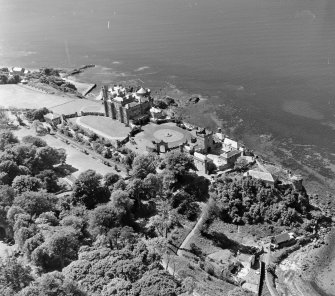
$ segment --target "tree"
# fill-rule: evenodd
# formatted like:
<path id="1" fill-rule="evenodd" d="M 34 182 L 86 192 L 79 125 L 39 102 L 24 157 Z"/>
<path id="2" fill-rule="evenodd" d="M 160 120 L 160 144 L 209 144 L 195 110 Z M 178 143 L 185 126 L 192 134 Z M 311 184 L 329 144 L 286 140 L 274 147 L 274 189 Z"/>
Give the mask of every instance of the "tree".
<path id="1" fill-rule="evenodd" d="M 6 83 L 11 84 L 16 84 L 20 82 L 20 76 L 16 74 L 12 76 L 11 76 L 8 78 L 8 82 Z"/>
<path id="2" fill-rule="evenodd" d="M 22 175 L 15 177 L 12 183 L 12 186 L 18 194 L 20 194 L 27 191 L 38 191 L 42 186 L 40 180 L 34 177 L 25 175 Z"/>
<path id="3" fill-rule="evenodd" d="M 138 207 L 138 205 L 142 199 L 146 200 L 147 198 L 145 192 L 144 184 L 143 180 L 139 179 L 132 179 L 128 184 L 126 189 L 130 197 L 136 201 Z"/>
<path id="4" fill-rule="evenodd" d="M 45 141 L 39 137 L 36 137 L 29 135 L 22 138 L 22 140 L 23 144 L 24 143 L 33 145 L 37 147 L 46 147 L 47 145 L 46 141 Z"/>
<path id="5" fill-rule="evenodd" d="M 18 246 L 20 250 L 22 250 L 24 245 L 27 240 L 28 239 L 34 236 L 37 233 L 31 228 L 25 227 L 21 227 L 14 233 L 14 237 L 15 241 Z"/>
<path id="6" fill-rule="evenodd" d="M 35 146 L 27 145 L 20 145 L 16 144 L 8 149 L 6 149 L 5 153 L 2 154 L 1 157 L 2 160 L 9 160 L 13 161 L 19 166 L 24 166 L 30 169 L 31 171 L 36 154 L 36 148 Z M 20 173 L 23 174 L 25 173 Z"/>
<path id="7" fill-rule="evenodd" d="M 101 182 L 102 176 L 98 174 L 93 170 L 87 170 L 79 175 L 78 179 L 75 181 L 73 193 L 73 200 L 74 204 L 81 203 L 89 209 L 91 209 L 99 203 L 105 203 L 109 201 L 110 193 L 108 188 L 101 186 Z"/>
<path id="8" fill-rule="evenodd" d="M 33 283 L 29 286 L 22 290 L 17 296 L 86 296 L 87 294 L 80 289 L 74 282 L 70 281 L 60 272 L 55 271 L 43 275 L 39 278 Z"/>
<path id="9" fill-rule="evenodd" d="M 42 147 L 37 149 L 36 155 L 34 161 L 33 173 L 38 173 L 43 170 L 52 169 L 54 165 L 60 164 L 65 162 L 66 156 L 64 149 L 57 149 L 47 146 L 46 147 Z"/>
<path id="10" fill-rule="evenodd" d="M 26 114 L 27 119 L 30 121 L 38 120 L 39 121 L 45 121 L 43 116 L 51 112 L 46 108 L 44 106 L 44 108 L 32 110 L 29 110 Z"/>
<path id="11" fill-rule="evenodd" d="M 23 253 L 27 256 L 28 260 L 32 260 L 31 255 L 35 249 L 42 245 L 44 242 L 44 236 L 40 232 L 25 240 L 25 242 L 22 248 Z"/>
<path id="12" fill-rule="evenodd" d="M 183 284 L 183 288 L 186 290 L 187 294 L 188 292 L 191 296 L 193 292 L 196 287 L 196 283 L 193 277 L 186 277 L 183 281 L 182 286 Z"/>
<path id="13" fill-rule="evenodd" d="M 4 151 L 7 146 L 14 144 L 19 143 L 19 141 L 15 135 L 10 131 L 6 130 L 2 130 L 1 132 L 0 130 L 0 150 L 3 151 Z"/>
<path id="14" fill-rule="evenodd" d="M 255 294 L 253 293 L 252 293 L 248 291 L 247 291 L 240 287 L 237 287 L 232 290 L 231 289 L 228 293 L 228 296 L 251 296 Z"/>
<path id="15" fill-rule="evenodd" d="M 162 197 L 163 193 L 162 194 L 163 186 L 163 179 L 161 175 L 153 174 L 148 174 L 144 180 L 143 181 L 143 186 L 145 194 L 147 198 L 148 199 L 152 199 L 157 197 Z"/>
<path id="16" fill-rule="evenodd" d="M 151 269 L 155 263 L 159 263 L 159 258 L 149 253 L 144 243 L 140 240 L 138 243 L 125 246 L 123 249 L 111 249 L 107 247 L 98 245 L 92 247 L 84 246 L 80 248 L 78 257 L 80 258 L 63 269 L 63 273 L 66 277 L 68 279 L 79 283 L 81 288 L 86 291 L 89 295 L 101 295 L 103 288 L 111 282 L 113 278 L 121 278 L 133 284 L 142 278 L 146 271 Z M 130 294 L 131 295 L 138 295 L 136 294 Z M 160 295 L 165 295 L 164 293 Z"/>
<path id="17" fill-rule="evenodd" d="M 107 173 L 104 177 L 104 182 L 105 186 L 109 187 L 115 184 L 120 178 L 121 177 L 117 174 L 113 173 Z"/>
<path id="18" fill-rule="evenodd" d="M 56 232 L 46 239 L 45 243 L 44 243 L 48 251 L 49 256 L 58 259 L 60 264 L 60 269 L 62 269 L 68 264 L 72 261 L 76 259 L 78 250 L 80 246 L 77 233 L 73 228 L 69 227 L 61 227 Z"/>
<path id="19" fill-rule="evenodd" d="M 151 295 L 152 296 L 162 296 L 160 295 L 169 296 L 176 296 L 181 294 L 182 290 L 177 280 L 170 275 L 166 272 L 161 270 L 153 269 L 145 273 L 140 280 L 133 284 L 132 292 L 136 295 L 141 296 Z"/>
<path id="20" fill-rule="evenodd" d="M 171 226 L 178 224 L 178 221 L 174 211 L 171 208 L 168 201 L 163 201 L 157 206 L 158 213 L 157 215 L 150 217 L 149 221 L 146 227 L 149 228 L 154 227 L 155 230 L 158 235 L 167 238 L 168 231 Z"/>
<path id="21" fill-rule="evenodd" d="M 9 224 L 13 226 L 15 223 L 15 222 L 17 215 L 26 213 L 25 212 L 24 209 L 18 206 L 12 205 L 9 209 L 6 217 Z"/>
<path id="22" fill-rule="evenodd" d="M 41 224 L 53 226 L 57 226 L 59 223 L 59 221 L 55 215 L 55 213 L 53 212 L 45 212 L 41 214 L 40 214 L 38 218 L 35 221 L 36 224 Z"/>
<path id="23" fill-rule="evenodd" d="M 153 154 L 148 154 L 150 155 L 139 155 L 135 157 L 132 166 L 132 174 L 133 178 L 138 178 L 143 179 L 149 174 L 155 174 L 156 172 L 157 160 L 157 156 Z"/>
<path id="24" fill-rule="evenodd" d="M 94 235 L 105 234 L 109 231 L 108 230 L 114 227 L 118 227 L 120 224 L 118 215 L 115 209 L 110 205 L 100 205 L 102 206 L 97 206 L 95 209 L 91 211 L 89 220 L 89 224 L 90 232 Z"/>
<path id="25" fill-rule="evenodd" d="M 13 202 L 14 202 L 15 192 L 13 188 L 7 185 L 0 185 L 0 207 L 8 207 L 12 206 Z"/>
<path id="26" fill-rule="evenodd" d="M 101 296 L 109 296 L 113 295 L 122 296 L 128 296 L 132 287 L 132 283 L 121 278 L 115 277 L 117 278 L 113 278 L 108 284 L 103 287 L 102 291 Z"/>
<path id="27" fill-rule="evenodd" d="M 7 185 L 11 185 L 14 178 L 20 174 L 20 170 L 17 164 L 14 162 L 10 160 L 8 160 L 0 163 L 0 172 L 6 173 L 2 179 L 2 182 Z"/>
<path id="28" fill-rule="evenodd" d="M 246 158 L 240 157 L 239 157 L 235 163 L 234 168 L 236 170 L 240 171 L 245 170 L 248 166 L 248 162 Z"/>
<path id="29" fill-rule="evenodd" d="M 5 287 L 9 288 L 15 292 L 19 292 L 23 288 L 29 285 L 33 281 L 33 277 L 31 275 L 31 268 L 22 264 L 17 258 L 13 257 L 7 257 L 3 259 L 0 258 L 0 291 L 1 295 L 4 295 L 1 290 Z"/>
<path id="30" fill-rule="evenodd" d="M 58 181 L 58 177 L 54 171 L 52 170 L 45 170 L 43 171 L 42 171 L 37 175 L 36 176 L 42 183 L 43 188 L 48 192 L 56 192 L 59 190 Z"/>
<path id="31" fill-rule="evenodd" d="M 113 190 L 125 190 L 127 186 L 127 185 L 124 180 L 125 179 L 122 179 L 118 180 L 115 184 L 114 183 Z"/>
<path id="32" fill-rule="evenodd" d="M 111 206 L 115 209 L 117 213 L 121 213 L 118 215 L 125 215 L 130 212 L 134 202 L 130 199 L 128 194 L 126 192 L 119 190 L 117 190 L 113 192 L 111 196 Z"/>
<path id="33" fill-rule="evenodd" d="M 4 74 L 0 74 L 0 84 L 7 84 L 8 82 L 8 76 Z"/>
<path id="34" fill-rule="evenodd" d="M 166 169 L 172 172 L 179 180 L 184 176 L 187 174 L 190 169 L 195 170 L 197 170 L 194 164 L 193 158 L 185 153 L 184 153 L 177 151 L 172 151 L 167 154 L 165 160 L 166 165 Z"/>
<path id="35" fill-rule="evenodd" d="M 26 191 L 28 192 L 24 192 L 20 195 L 15 197 L 13 205 L 22 208 L 23 210 L 31 215 L 39 215 L 44 212 L 47 212 L 55 210 L 57 199 L 53 194 L 42 192 L 32 192 Z"/>

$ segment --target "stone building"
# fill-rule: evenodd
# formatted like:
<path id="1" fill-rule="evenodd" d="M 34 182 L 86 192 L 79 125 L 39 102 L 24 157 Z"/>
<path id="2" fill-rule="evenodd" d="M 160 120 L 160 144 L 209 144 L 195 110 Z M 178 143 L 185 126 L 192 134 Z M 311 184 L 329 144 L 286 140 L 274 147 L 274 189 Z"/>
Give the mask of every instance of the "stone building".
<path id="1" fill-rule="evenodd" d="M 208 130 L 204 128 L 200 128 L 196 131 L 197 145 L 197 149 L 205 153 L 209 153 L 213 148 L 214 147 L 213 132 Z"/>
<path id="2" fill-rule="evenodd" d="M 292 183 L 294 189 L 298 191 L 301 191 L 303 188 L 303 179 L 301 175 L 291 175 L 290 173 L 290 179 Z"/>
<path id="3" fill-rule="evenodd" d="M 164 119 L 166 117 L 164 113 L 161 109 L 156 107 L 153 107 L 150 109 L 150 113 L 153 120 L 157 120 Z"/>
<path id="4" fill-rule="evenodd" d="M 150 94 L 150 90 L 148 89 L 141 88 L 135 92 L 131 92 L 124 87 L 120 86 L 114 86 L 110 88 L 103 86 L 102 89 L 102 97 L 104 104 L 105 111 L 105 115 L 128 125 L 131 121 L 136 124 L 140 124 L 148 121 L 149 117 L 149 111 L 151 107 L 152 101 Z"/>
<path id="5" fill-rule="evenodd" d="M 233 167 L 237 159 L 241 156 L 242 152 L 238 150 L 232 150 L 230 151 L 224 152 L 221 154 L 220 155 L 221 158 L 225 159 L 226 163 L 227 161 L 228 166 Z"/>
<path id="6" fill-rule="evenodd" d="M 207 174 L 208 172 L 208 159 L 206 155 L 196 152 L 195 152 L 193 156 L 195 166 L 200 173 L 204 173 Z"/>

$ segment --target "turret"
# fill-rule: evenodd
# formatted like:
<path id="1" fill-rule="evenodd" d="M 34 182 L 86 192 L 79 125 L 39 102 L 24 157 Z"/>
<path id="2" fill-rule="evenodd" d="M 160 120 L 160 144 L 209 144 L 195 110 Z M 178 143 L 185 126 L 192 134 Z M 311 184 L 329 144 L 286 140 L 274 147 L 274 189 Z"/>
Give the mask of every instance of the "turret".
<path id="1" fill-rule="evenodd" d="M 294 175 L 290 174 L 290 179 L 292 183 L 294 189 L 298 191 L 301 191 L 303 187 L 303 179 L 301 175 Z"/>

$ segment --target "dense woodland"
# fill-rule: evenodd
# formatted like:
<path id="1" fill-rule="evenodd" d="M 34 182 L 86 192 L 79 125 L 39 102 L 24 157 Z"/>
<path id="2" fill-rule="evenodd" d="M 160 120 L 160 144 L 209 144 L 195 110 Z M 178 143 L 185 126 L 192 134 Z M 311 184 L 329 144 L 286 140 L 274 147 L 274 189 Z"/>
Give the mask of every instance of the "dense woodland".
<path id="1" fill-rule="evenodd" d="M 297 230 L 299 232 L 312 232 L 319 223 L 326 222 L 327 219 L 321 213 L 321 211 L 310 204 L 309 197 L 304 188 L 297 190 L 290 185 L 284 185 L 278 182 L 273 186 L 267 186 L 264 182 L 248 177 L 233 178 L 225 177 L 221 177 L 212 183 L 209 190 L 212 200 L 209 204 L 208 220 L 218 217 L 225 222 L 239 225 L 252 224 L 264 224 L 277 226 L 281 226 Z"/>
<path id="2" fill-rule="evenodd" d="M 164 159 L 152 154 L 146 155 L 134 155 L 129 159 L 130 177 L 127 181 L 113 172 L 103 176 L 92 170 L 81 172 L 70 192 L 61 194 L 67 187 L 61 178 L 68 174 L 65 150 L 49 147 L 43 139 L 31 136 L 24 137 L 21 142 L 9 131 L 1 131 L 0 136 L 0 224 L 13 231 L 13 241 L 19 247 L 16 256 L 0 260 L 0 294 L 5 296 L 62 295 L 125 295 L 139 296 L 154 295 L 176 295 L 192 292 L 196 285 L 188 278 L 178 281 L 162 268 L 161 262 L 171 250 L 170 232 L 184 220 L 196 221 L 201 213 L 199 202 L 206 202 L 211 197 L 204 219 L 207 223 L 217 216 L 227 223 L 242 224 L 276 224 L 291 227 L 303 225 L 306 231 L 312 231 L 322 216 L 310 205 L 308 196 L 304 190 L 298 192 L 287 186 L 267 186 L 262 182 L 247 177 L 236 179 L 221 177 L 211 184 L 206 178 L 198 176 L 192 158 L 188 155 L 177 151 L 168 153 Z M 237 289 L 230 292 L 231 295 L 244 295 Z"/>
<path id="3" fill-rule="evenodd" d="M 160 264 L 169 247 L 167 234 L 172 227 L 180 222 L 180 215 L 195 221 L 200 213 L 197 201 L 207 199 L 208 182 L 188 170 L 195 169 L 192 159 L 188 156 L 178 152 L 170 153 L 163 162 L 156 155 L 137 156 L 132 160 L 131 180 L 124 180 L 118 175 L 112 173 L 102 176 L 91 170 L 82 173 L 75 182 L 72 192 L 68 194 L 57 195 L 65 187 L 60 178 L 66 173 L 66 155 L 64 150 L 50 147 L 40 138 L 31 136 L 26 137 L 20 142 L 9 130 L 0 133 L 0 214 L 1 224 L 14 231 L 14 240 L 18 247 L 16 256 L 1 260 L 0 283 L 0 295 L 158 295 L 179 295 L 186 289 L 182 282 L 177 281 L 164 270 Z M 159 174 L 156 170 L 158 166 L 163 168 Z"/>

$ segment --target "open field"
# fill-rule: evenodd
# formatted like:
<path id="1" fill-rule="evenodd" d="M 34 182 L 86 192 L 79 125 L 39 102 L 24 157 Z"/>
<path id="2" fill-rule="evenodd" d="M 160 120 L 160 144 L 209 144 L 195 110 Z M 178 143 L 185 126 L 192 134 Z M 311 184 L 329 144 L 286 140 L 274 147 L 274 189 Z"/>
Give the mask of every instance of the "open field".
<path id="1" fill-rule="evenodd" d="M 72 114 L 76 112 L 80 113 L 80 111 L 101 112 L 103 112 L 104 108 L 101 102 L 83 99 L 74 99 L 70 101 L 63 104 L 55 105 L 49 108 L 51 110 L 55 113 L 62 114 Z"/>
<path id="2" fill-rule="evenodd" d="M 56 113 L 61 114 L 70 114 L 75 112 L 86 111 L 103 111 L 103 106 L 101 102 L 94 101 L 82 99 L 77 99 L 72 97 L 49 94 L 21 85 L 0 85 L 0 107 L 8 107 L 23 108 L 36 109 L 40 108 L 45 107 L 51 110 Z"/>
<path id="3" fill-rule="evenodd" d="M 196 284 L 196 291 L 201 295 L 215 296 L 220 295 L 227 295 L 228 291 L 233 290 L 236 286 L 210 275 L 199 267 L 199 265 L 195 263 L 190 263 L 189 259 L 182 256 L 176 256 L 172 255 L 170 258 L 169 267 L 171 267 L 174 271 L 177 276 L 182 279 L 189 277 L 193 278 L 193 279 Z"/>

